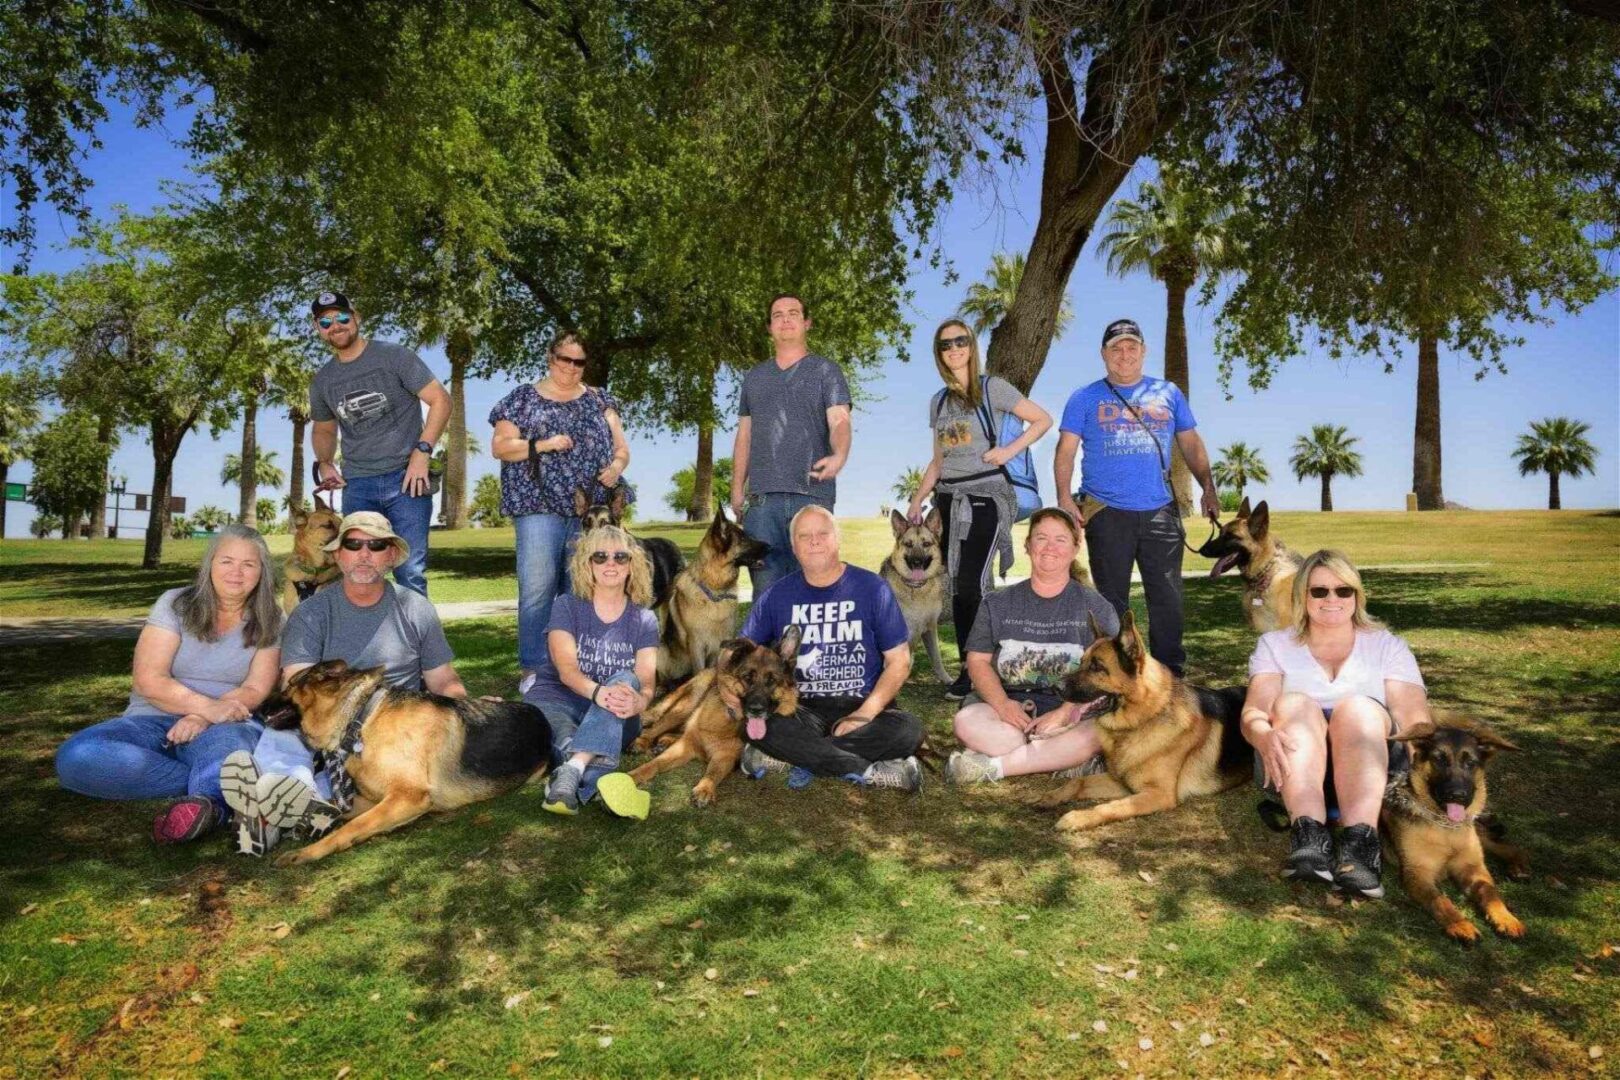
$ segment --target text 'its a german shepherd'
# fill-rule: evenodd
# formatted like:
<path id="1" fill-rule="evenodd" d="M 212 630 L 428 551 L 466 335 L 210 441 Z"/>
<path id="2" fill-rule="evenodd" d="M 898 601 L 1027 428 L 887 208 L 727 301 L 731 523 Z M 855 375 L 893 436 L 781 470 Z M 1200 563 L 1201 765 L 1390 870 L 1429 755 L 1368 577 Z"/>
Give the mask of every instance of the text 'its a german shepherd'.
<path id="1" fill-rule="evenodd" d="M 1525 925 L 1507 908 L 1484 861 L 1486 852 L 1505 861 L 1510 876 L 1518 879 L 1530 875 L 1525 851 L 1503 841 L 1486 814 L 1486 767 L 1496 751 L 1519 749 L 1483 724 L 1461 716 L 1436 712 L 1433 723 L 1421 723 L 1395 737 L 1413 750 L 1410 773 L 1390 779 L 1379 824 L 1391 842 L 1400 865 L 1403 888 L 1412 899 L 1427 908 L 1448 936 L 1470 945 L 1481 937 L 1477 928 L 1440 889 L 1448 877 L 1478 907 L 1496 932 L 1516 939 L 1525 933 Z"/>
<path id="2" fill-rule="evenodd" d="M 652 570 L 653 608 L 659 608 L 666 604 L 671 594 L 674 580 L 684 566 L 684 560 L 677 545 L 668 539 L 651 537 L 646 538 L 634 537 L 648 558 Z M 592 501 L 582 489 L 576 488 L 574 495 L 575 514 L 581 519 L 581 533 L 587 533 L 604 525 L 620 526 L 627 503 L 627 491 L 622 483 L 613 488 L 605 500 Z"/>
<path id="3" fill-rule="evenodd" d="M 1293 625 L 1293 584 L 1303 558 L 1289 549 L 1270 532 L 1268 503 L 1263 500 L 1251 512 L 1249 500 L 1245 497 L 1233 519 L 1222 526 L 1218 533 L 1198 549 L 1198 554 L 1215 560 L 1209 577 L 1217 577 L 1234 568 L 1239 569 L 1244 582 L 1242 601 L 1245 616 L 1252 630 L 1262 633 Z"/>
<path id="4" fill-rule="evenodd" d="M 923 640 L 935 677 L 944 684 L 951 681 L 943 665 L 938 640 L 938 624 L 944 612 L 947 596 L 945 555 L 940 546 L 942 523 L 939 510 L 931 509 L 921 523 L 915 524 L 898 511 L 891 511 L 890 521 L 896 543 L 879 572 L 896 597 L 912 641 Z"/>
<path id="5" fill-rule="evenodd" d="M 316 664 L 298 673 L 261 709 L 271 727 L 282 730 L 297 729 L 313 751 L 338 752 L 352 723 L 358 722 L 358 746 L 344 761 L 357 793 L 354 810 L 341 826 L 318 841 L 274 860 L 279 867 L 317 860 L 405 824 L 430 811 L 444 811 L 493 797 L 518 787 L 549 762 L 550 729 L 541 711 L 526 703 L 455 699 L 424 692 L 385 687 L 383 667 L 356 671 L 339 659 Z"/>
<path id="6" fill-rule="evenodd" d="M 662 639 L 658 660 L 658 681 L 666 685 L 691 676 L 709 667 L 718 656 L 721 645 L 736 632 L 737 585 L 742 567 L 756 569 L 763 565 L 769 546 L 751 537 L 720 508 L 700 542 L 694 560 L 676 576 L 668 606 L 660 612 Z"/>
<path id="7" fill-rule="evenodd" d="M 325 545 L 337 538 L 341 517 L 316 494 L 313 498 L 314 509 L 309 511 L 298 508 L 292 509 L 293 549 L 283 563 L 283 608 L 289 614 L 297 604 L 320 588 L 338 579 L 341 575 L 333 552 L 325 551 Z"/>
<path id="8" fill-rule="evenodd" d="M 1241 735 L 1238 723 L 1246 690 L 1241 687 L 1212 690 L 1185 683 L 1148 653 L 1130 611 L 1125 612 L 1118 636 L 1107 637 L 1092 618 L 1093 641 L 1062 685 L 1063 699 L 1083 706 L 1083 718 L 1095 724 L 1108 772 L 1074 778 L 1036 804 L 1051 809 L 1079 799 L 1108 799 L 1100 805 L 1071 811 L 1057 821 L 1060 830 L 1075 831 L 1174 808 L 1187 798 L 1214 794 L 1244 783 L 1252 774 L 1252 749 Z"/>
<path id="9" fill-rule="evenodd" d="M 660 737 L 681 726 L 681 734 L 660 755 L 629 774 L 638 785 L 696 758 L 706 762 L 705 773 L 692 791 L 693 802 L 702 808 L 713 803 L 718 785 L 735 770 L 745 744 L 744 737 L 763 738 L 770 715 L 792 716 L 798 708 L 798 694 L 793 672 L 802 638 L 802 628 L 789 625 L 775 650 L 741 637 L 724 642 L 714 667 L 702 672 L 646 712 L 646 726 L 636 747 L 649 750 Z M 740 702 L 740 712 L 733 714 L 720 695 L 722 688 Z"/>

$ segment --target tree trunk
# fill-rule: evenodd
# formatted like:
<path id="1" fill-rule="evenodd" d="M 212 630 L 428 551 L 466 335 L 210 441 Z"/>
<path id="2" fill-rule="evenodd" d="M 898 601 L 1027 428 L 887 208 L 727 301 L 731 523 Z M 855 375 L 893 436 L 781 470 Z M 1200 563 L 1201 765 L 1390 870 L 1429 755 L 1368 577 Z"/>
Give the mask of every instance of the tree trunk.
<path id="1" fill-rule="evenodd" d="M 290 408 L 288 414 L 293 430 L 293 441 L 290 464 L 288 505 L 290 513 L 293 508 L 302 508 L 304 504 L 304 490 L 306 470 L 305 445 L 305 432 L 308 421 L 308 416 L 305 410 L 298 407 Z"/>
<path id="2" fill-rule="evenodd" d="M 1548 510 L 1561 510 L 1560 473 L 1556 470 L 1549 470 L 1549 495 Z"/>
<path id="3" fill-rule="evenodd" d="M 92 539 L 101 539 L 107 537 L 106 506 L 106 491 L 110 487 L 109 478 L 113 425 L 110 415 L 98 418 L 97 442 L 103 449 L 104 470 L 103 493 L 92 509 L 90 525 Z"/>
<path id="4" fill-rule="evenodd" d="M 251 396 L 244 399 L 242 411 L 242 435 L 241 440 L 238 521 L 250 527 L 257 527 L 256 511 L 257 487 L 256 479 L 257 461 L 256 420 L 257 410 L 257 400 Z"/>
<path id="5" fill-rule="evenodd" d="M 1185 317 L 1186 296 L 1193 282 L 1180 276 L 1166 280 L 1167 298 L 1166 335 L 1164 349 L 1164 378 L 1178 387 L 1190 402 L 1189 367 Z M 1191 474 L 1175 439 L 1173 425 L 1170 439 L 1172 492 L 1181 518 L 1189 517 L 1194 511 Z"/>
<path id="6" fill-rule="evenodd" d="M 699 423 L 692 498 L 687 510 L 687 521 L 700 522 L 708 520 L 711 513 L 711 505 L 714 464 L 713 453 L 714 429 L 713 420 L 706 420 Z"/>
<path id="7" fill-rule="evenodd" d="M 77 534 L 80 516 L 77 512 L 69 512 L 63 516 L 62 533 L 62 538 L 70 542 Z"/>
<path id="8" fill-rule="evenodd" d="M 143 569 L 156 570 L 160 564 L 163 544 L 169 528 L 169 514 L 170 488 L 173 466 L 185 429 L 174 430 L 154 422 L 149 430 L 154 466 L 150 515 L 146 532 L 142 563 Z"/>
<path id="9" fill-rule="evenodd" d="M 1417 400 L 1413 453 L 1413 488 L 1419 510 L 1440 510 L 1444 508 L 1442 489 L 1441 427 L 1438 363 L 1438 342 L 1435 334 L 1425 331 L 1419 336 Z"/>
<path id="10" fill-rule="evenodd" d="M 1324 512 L 1331 512 L 1333 508 L 1331 492 L 1331 473 L 1325 472 L 1321 474 L 1320 509 Z"/>
<path id="11" fill-rule="evenodd" d="M 461 529 L 466 527 L 466 455 L 465 377 L 473 355 L 473 337 L 470 330 L 464 327 L 451 332 L 446 341 L 446 351 L 450 364 L 451 413 L 446 435 L 446 461 L 441 492 L 441 519 L 446 529 Z"/>
<path id="12" fill-rule="evenodd" d="M 4 496 L 9 468 L 9 464 L 4 458 L 0 456 L 0 540 L 5 540 L 5 532 L 8 503 Z"/>

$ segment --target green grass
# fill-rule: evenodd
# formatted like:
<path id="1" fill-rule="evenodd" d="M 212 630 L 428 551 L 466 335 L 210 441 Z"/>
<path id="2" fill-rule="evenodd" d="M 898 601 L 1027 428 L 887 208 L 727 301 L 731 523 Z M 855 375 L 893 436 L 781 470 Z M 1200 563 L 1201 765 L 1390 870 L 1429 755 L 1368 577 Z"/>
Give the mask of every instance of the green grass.
<path id="1" fill-rule="evenodd" d="M 7 851 L 0 883 L 0 1075 L 234 1074 L 351 1075 L 1097 1075 L 1286 1075 L 1576 1076 L 1601 1074 L 1620 1051 L 1620 956 L 1620 863 L 1613 777 L 1620 773 L 1620 518 L 1598 515 L 1280 515 L 1278 528 L 1296 549 L 1333 537 L 1361 563 L 1482 562 L 1471 569 L 1369 572 L 1374 609 L 1413 642 L 1436 701 L 1481 713 L 1526 749 L 1497 759 L 1492 802 L 1533 856 L 1535 879 L 1502 887 L 1530 936 L 1461 950 L 1395 889 L 1387 902 L 1333 907 L 1272 877 L 1284 840 L 1260 827 L 1247 789 L 1068 840 L 1022 800 L 1046 786 L 1035 780 L 961 792 L 934 783 L 917 799 L 820 782 L 803 792 L 731 778 L 709 812 L 688 805 L 695 766 L 657 780 L 651 819 L 631 824 L 592 810 L 566 820 L 541 813 L 537 787 L 408 828 L 311 867 L 283 871 L 225 852 L 223 841 L 156 850 L 146 838 L 152 805 L 94 803 L 56 789 L 50 755 L 66 734 L 123 706 L 130 641 L 8 648 L 0 694 L 0 803 Z M 1253 638 L 1240 626 L 1236 583 L 1195 580 L 1187 588 L 1188 643 L 1197 675 L 1215 683 L 1238 681 Z M 458 666 L 475 692 L 508 692 L 513 673 L 513 619 L 452 624 Z M 949 702 L 920 676 L 902 699 L 928 721 L 936 745 L 949 746 Z M 454 556 L 506 568 L 500 535 L 470 534 Z M 223 908 L 204 912 L 198 901 L 206 883 L 223 886 Z"/>

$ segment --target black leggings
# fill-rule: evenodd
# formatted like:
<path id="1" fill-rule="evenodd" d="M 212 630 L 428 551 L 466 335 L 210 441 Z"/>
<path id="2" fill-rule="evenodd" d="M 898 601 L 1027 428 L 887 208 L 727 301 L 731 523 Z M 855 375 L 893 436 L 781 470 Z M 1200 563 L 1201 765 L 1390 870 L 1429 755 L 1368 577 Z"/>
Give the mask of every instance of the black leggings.
<path id="1" fill-rule="evenodd" d="M 991 496 L 971 495 L 961 496 L 968 499 L 972 513 L 972 525 L 963 540 L 953 591 L 952 613 L 959 653 L 965 659 L 965 645 L 982 601 L 981 583 L 984 569 L 994 554 L 998 516 L 997 502 Z M 951 541 L 951 509 L 954 496 L 936 489 L 935 496 L 943 521 L 942 546 L 948 557 Z"/>

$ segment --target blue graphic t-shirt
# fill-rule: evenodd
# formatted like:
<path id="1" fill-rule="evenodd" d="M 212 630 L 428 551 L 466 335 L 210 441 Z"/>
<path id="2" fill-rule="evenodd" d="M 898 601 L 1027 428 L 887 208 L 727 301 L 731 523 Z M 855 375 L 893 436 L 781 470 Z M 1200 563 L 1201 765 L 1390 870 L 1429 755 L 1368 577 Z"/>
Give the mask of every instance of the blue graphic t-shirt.
<path id="1" fill-rule="evenodd" d="M 645 648 L 656 648 L 659 643 L 659 630 L 656 615 L 633 602 L 628 602 L 620 616 L 611 623 L 605 623 L 597 615 L 592 602 L 564 592 L 556 597 L 548 631 L 562 630 L 574 637 L 580 670 L 595 682 L 604 683 L 620 672 L 633 671 L 637 652 Z M 583 700 L 562 683 L 553 664 L 547 663 L 540 671 L 524 700 L 543 708 L 547 700 L 562 702 Z"/>
<path id="2" fill-rule="evenodd" d="M 875 573 L 848 564 L 838 581 L 827 587 L 812 587 L 799 570 L 773 584 L 752 606 L 741 635 L 759 643 L 775 643 L 790 624 L 804 628 L 796 672 L 799 692 L 812 697 L 865 697 L 870 694 L 882 669 L 882 654 L 910 640 L 904 617 L 890 587 Z"/>
<path id="3" fill-rule="evenodd" d="M 1135 386 L 1116 388 L 1130 408 L 1124 406 L 1104 378 L 1077 390 L 1069 397 L 1060 424 L 1060 431 L 1080 436 L 1082 442 L 1081 491 L 1113 508 L 1136 511 L 1156 510 L 1172 500 L 1163 478 L 1176 434 L 1197 427 L 1190 406 L 1177 385 L 1145 375 Z"/>

